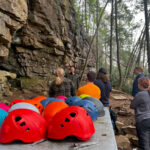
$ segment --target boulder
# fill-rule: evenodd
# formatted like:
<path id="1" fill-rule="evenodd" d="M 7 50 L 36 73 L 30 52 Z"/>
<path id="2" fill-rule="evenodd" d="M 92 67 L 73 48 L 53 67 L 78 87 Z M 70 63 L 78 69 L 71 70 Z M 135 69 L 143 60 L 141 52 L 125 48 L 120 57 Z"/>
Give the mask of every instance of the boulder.
<path id="1" fill-rule="evenodd" d="M 122 127 L 122 131 L 126 134 L 131 134 L 136 136 L 137 135 L 136 128 L 137 127 L 133 126 L 129 125 L 131 126 L 126 126 Z"/>
<path id="2" fill-rule="evenodd" d="M 118 115 L 125 116 L 129 116 L 133 113 L 127 108 L 122 107 L 118 112 Z"/>
<path id="3" fill-rule="evenodd" d="M 124 128 L 124 123 L 117 121 L 116 120 L 116 125 L 118 129 L 120 134 L 123 133 L 122 130 L 123 126 Z"/>
<path id="4" fill-rule="evenodd" d="M 131 147 L 129 139 L 125 136 L 121 135 L 117 136 L 116 135 L 117 144 L 118 148 L 125 150 L 132 150 Z"/>
<path id="5" fill-rule="evenodd" d="M 137 136 L 130 134 L 129 134 L 124 135 L 128 138 L 132 145 L 138 147 L 138 140 Z"/>

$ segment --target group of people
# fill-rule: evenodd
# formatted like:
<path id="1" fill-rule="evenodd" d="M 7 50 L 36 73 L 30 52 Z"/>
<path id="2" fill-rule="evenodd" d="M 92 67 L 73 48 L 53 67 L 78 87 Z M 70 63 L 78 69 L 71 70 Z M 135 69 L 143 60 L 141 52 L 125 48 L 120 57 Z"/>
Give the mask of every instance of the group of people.
<path id="1" fill-rule="evenodd" d="M 83 94 L 85 94 L 98 99 L 102 102 L 105 107 L 109 107 L 109 96 L 112 89 L 112 86 L 106 71 L 104 68 L 100 68 L 97 74 L 95 72 L 91 71 L 88 72 L 86 78 L 86 84 L 80 87 L 79 86 L 79 78 L 77 74 L 75 74 L 75 69 L 74 67 L 70 67 L 70 72 L 65 75 L 64 69 L 59 67 L 56 71 L 56 79 L 52 82 L 50 86 L 49 95 L 50 97 L 54 97 L 62 95 L 68 97 L 75 96 L 79 96 Z M 139 139 L 139 145 L 142 150 L 150 150 L 150 82 L 149 78 L 147 78 L 143 72 L 143 69 L 140 67 L 136 67 L 134 70 L 134 75 L 135 73 L 136 77 L 133 83 L 132 94 L 134 98 L 131 103 L 130 108 L 135 110 L 135 117 L 136 123 L 137 135 Z"/>
<path id="2" fill-rule="evenodd" d="M 133 86 L 132 95 L 134 98 L 131 103 L 130 108 L 135 110 L 135 116 L 136 126 L 137 134 L 139 141 L 139 147 L 143 150 L 150 150 L 150 82 L 149 78 L 145 77 L 144 72 L 143 74 L 143 69 L 140 67 L 136 67 L 134 70 L 134 75 L 135 73 L 136 77 L 134 81 Z"/>
<path id="3" fill-rule="evenodd" d="M 110 84 L 109 78 L 105 69 L 104 68 L 100 68 L 97 74 L 95 72 L 91 71 L 88 72 L 86 78 L 86 84 L 80 87 L 79 86 L 79 78 L 77 74 L 75 73 L 75 69 L 74 67 L 70 67 L 70 72 L 65 75 L 64 69 L 62 68 L 58 68 L 56 71 L 56 79 L 53 81 L 52 82 L 49 89 L 49 95 L 50 97 L 54 97 L 62 95 L 68 97 L 75 96 L 79 96 L 83 94 L 90 95 L 88 96 L 94 97 L 98 99 L 102 102 L 105 107 L 108 107 L 109 105 L 109 96 L 112 89 L 111 82 Z"/>

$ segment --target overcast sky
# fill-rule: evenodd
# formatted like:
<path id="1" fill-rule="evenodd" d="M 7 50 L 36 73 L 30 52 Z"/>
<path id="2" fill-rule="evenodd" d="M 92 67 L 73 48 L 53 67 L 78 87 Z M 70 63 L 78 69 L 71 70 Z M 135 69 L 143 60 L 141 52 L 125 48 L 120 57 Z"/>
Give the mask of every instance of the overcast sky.
<path id="1" fill-rule="evenodd" d="M 141 12 L 134 14 L 134 18 L 135 17 L 133 21 L 135 23 L 140 23 L 141 25 L 141 27 L 136 30 L 135 33 L 135 37 L 134 35 L 135 40 L 135 42 L 138 38 L 144 25 L 145 20 L 144 16 L 144 12 Z M 133 1 L 129 4 L 128 2 L 127 4 L 128 6 L 131 10 L 134 9 L 134 2 Z M 106 8 L 106 12 L 107 10 L 109 14 L 111 11 L 111 4 L 109 3 Z"/>

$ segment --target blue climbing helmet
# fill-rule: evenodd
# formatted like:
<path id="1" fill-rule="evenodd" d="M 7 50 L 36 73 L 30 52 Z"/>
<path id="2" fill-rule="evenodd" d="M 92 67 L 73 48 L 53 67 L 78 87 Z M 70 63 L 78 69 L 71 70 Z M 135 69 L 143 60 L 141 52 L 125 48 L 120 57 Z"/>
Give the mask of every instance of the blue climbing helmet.
<path id="1" fill-rule="evenodd" d="M 4 110 L 0 108 L 0 128 L 5 118 L 7 117 L 8 113 Z"/>
<path id="2" fill-rule="evenodd" d="M 86 100 L 83 100 L 79 101 L 75 103 L 74 102 L 74 106 L 79 106 L 84 108 L 88 113 L 91 117 L 93 121 L 97 119 L 98 115 L 98 110 L 94 103 L 90 101 Z"/>
<path id="3" fill-rule="evenodd" d="M 70 106 L 74 106 L 74 103 L 78 102 L 82 100 L 80 97 L 74 96 L 72 97 L 68 97 L 70 98 L 66 99 L 66 103 Z"/>
<path id="4" fill-rule="evenodd" d="M 55 101 L 60 101 L 65 102 L 61 99 L 55 98 L 52 97 L 50 98 L 45 99 L 40 102 L 43 106 L 44 108 L 50 103 L 51 103 Z"/>
<path id="5" fill-rule="evenodd" d="M 94 103 L 98 110 L 98 116 L 101 117 L 105 115 L 104 107 L 101 101 L 96 98 L 92 97 L 86 97 L 82 100 L 88 100 Z"/>

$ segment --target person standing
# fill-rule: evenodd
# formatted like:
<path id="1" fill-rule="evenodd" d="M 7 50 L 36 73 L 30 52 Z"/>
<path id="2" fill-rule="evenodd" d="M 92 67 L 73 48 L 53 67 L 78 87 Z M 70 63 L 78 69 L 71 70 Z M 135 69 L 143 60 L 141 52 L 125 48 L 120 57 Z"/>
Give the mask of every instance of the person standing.
<path id="1" fill-rule="evenodd" d="M 71 80 L 64 77 L 65 73 L 63 68 L 58 68 L 56 71 L 56 79 L 53 81 L 52 82 L 50 85 L 49 90 L 49 96 L 52 97 L 60 96 L 64 96 L 68 97 L 75 96 L 75 92 L 73 84 Z"/>
<path id="2" fill-rule="evenodd" d="M 109 99 L 110 93 L 112 90 L 112 86 L 108 76 L 107 77 L 107 73 L 105 69 L 104 68 L 100 68 L 97 75 L 97 78 L 94 82 L 94 84 L 98 86 L 101 91 L 101 96 L 100 100 L 103 104 L 105 107 L 109 107 Z"/>
<path id="3" fill-rule="evenodd" d="M 66 78 L 70 79 L 73 83 L 74 85 L 75 90 L 76 92 L 79 87 L 79 78 L 77 74 L 75 73 L 75 69 L 72 65 L 70 68 L 70 71 L 67 75 L 66 73 Z"/>
<path id="4" fill-rule="evenodd" d="M 136 94 L 130 105 L 130 108 L 135 110 L 135 115 L 136 125 L 137 135 L 139 139 L 139 145 L 142 150 L 150 150 L 150 80 L 148 78 L 144 77 L 138 79 L 138 87 L 141 91 Z"/>
<path id="5" fill-rule="evenodd" d="M 133 83 L 132 92 L 132 96 L 135 97 L 135 96 L 140 90 L 138 87 L 138 79 L 146 76 L 145 75 L 143 72 L 143 69 L 140 67 L 135 67 L 134 72 L 133 72 L 136 76 L 136 77 Z"/>
<path id="6" fill-rule="evenodd" d="M 92 71 L 91 71 L 87 73 L 86 83 L 87 84 L 81 87 L 77 90 L 76 96 L 80 96 L 80 95 L 84 94 L 94 97 L 98 99 L 100 99 L 101 95 L 101 91 L 100 90 L 94 83 L 94 82 L 96 78 L 96 73 Z"/>

